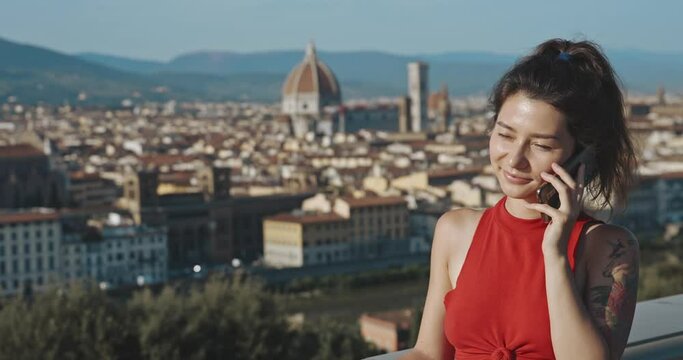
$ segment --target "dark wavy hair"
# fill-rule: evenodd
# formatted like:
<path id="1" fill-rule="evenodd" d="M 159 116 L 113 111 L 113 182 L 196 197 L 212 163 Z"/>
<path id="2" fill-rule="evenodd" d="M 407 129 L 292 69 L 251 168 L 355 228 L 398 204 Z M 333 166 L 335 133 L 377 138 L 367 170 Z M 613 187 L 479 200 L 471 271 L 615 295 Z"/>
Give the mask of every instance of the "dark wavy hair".
<path id="1" fill-rule="evenodd" d="M 627 128 L 620 82 L 609 62 L 598 45 L 589 41 L 581 41 L 575 42 L 562 39 L 551 39 L 537 46 L 531 54 L 520 59 L 502 77 L 495 86 L 489 100 L 495 114 L 490 125 L 494 125 L 502 105 L 509 96 L 522 92 L 529 97 L 552 105 L 566 116 L 569 131 L 578 144 L 585 146 L 594 145 L 597 151 L 597 174 L 586 187 L 591 200 L 603 208 L 613 208 L 616 203 L 625 204 L 628 191 L 633 183 L 637 161 L 632 140 Z"/>

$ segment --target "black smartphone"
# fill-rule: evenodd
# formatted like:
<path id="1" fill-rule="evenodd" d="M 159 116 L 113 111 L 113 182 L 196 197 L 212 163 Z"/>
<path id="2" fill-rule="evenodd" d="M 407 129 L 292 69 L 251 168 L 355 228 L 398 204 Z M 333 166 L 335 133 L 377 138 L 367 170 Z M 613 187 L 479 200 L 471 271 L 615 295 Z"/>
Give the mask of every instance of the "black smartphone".
<path id="1" fill-rule="evenodd" d="M 586 164 L 584 184 L 588 184 L 596 174 L 597 167 L 596 164 L 596 153 L 594 145 L 579 148 L 562 166 L 572 177 L 576 178 L 581 163 Z M 539 203 L 547 204 L 555 208 L 559 208 L 560 204 L 559 195 L 554 187 L 551 183 L 547 182 L 537 189 L 537 198 Z M 542 217 L 546 222 L 550 222 L 550 217 L 542 213 Z"/>

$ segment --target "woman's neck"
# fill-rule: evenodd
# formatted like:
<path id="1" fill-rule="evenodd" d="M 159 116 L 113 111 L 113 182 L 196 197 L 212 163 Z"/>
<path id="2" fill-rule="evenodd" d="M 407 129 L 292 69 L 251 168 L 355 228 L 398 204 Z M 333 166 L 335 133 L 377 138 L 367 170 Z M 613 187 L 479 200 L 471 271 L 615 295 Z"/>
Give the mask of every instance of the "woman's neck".
<path id="1" fill-rule="evenodd" d="M 541 217 L 541 215 L 538 211 L 527 209 L 523 204 L 532 203 L 537 203 L 529 199 L 519 199 L 507 197 L 504 205 L 509 214 L 515 217 L 523 219 L 536 219 Z"/>

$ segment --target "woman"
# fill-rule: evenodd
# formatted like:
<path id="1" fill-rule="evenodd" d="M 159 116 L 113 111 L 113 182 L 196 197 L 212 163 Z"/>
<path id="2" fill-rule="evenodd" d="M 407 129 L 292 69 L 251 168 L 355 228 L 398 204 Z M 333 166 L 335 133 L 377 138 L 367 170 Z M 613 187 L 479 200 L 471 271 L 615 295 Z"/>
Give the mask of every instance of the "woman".
<path id="1" fill-rule="evenodd" d="M 505 196 L 493 207 L 483 211 L 460 209 L 447 212 L 437 222 L 432 248 L 430 281 L 416 346 L 401 359 L 619 359 L 624 351 L 632 323 L 637 294 L 639 246 L 635 237 L 626 229 L 594 220 L 581 211 L 585 193 L 595 203 L 611 207 L 613 199 L 624 200 L 636 160 L 625 122 L 622 95 L 610 64 L 595 44 L 554 39 L 539 45 L 532 54 L 522 59 L 504 75 L 494 89 L 491 100 L 495 115 L 492 121 L 489 146 L 490 162 Z M 585 163 L 580 166 L 577 174 L 571 174 L 561 166 L 573 155 L 590 146 L 595 148 L 597 155 L 583 162 L 593 162 L 597 170 L 594 174 L 587 174 Z M 537 189 L 548 182 L 559 194 L 559 209 L 538 201 Z"/>

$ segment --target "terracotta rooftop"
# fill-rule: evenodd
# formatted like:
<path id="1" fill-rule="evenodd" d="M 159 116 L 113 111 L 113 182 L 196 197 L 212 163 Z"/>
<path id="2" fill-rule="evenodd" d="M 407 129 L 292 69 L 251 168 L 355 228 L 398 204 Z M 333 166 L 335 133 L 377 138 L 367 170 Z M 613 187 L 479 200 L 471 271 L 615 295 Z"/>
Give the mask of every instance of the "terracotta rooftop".
<path id="1" fill-rule="evenodd" d="M 283 213 L 268 217 L 264 220 L 278 221 L 283 222 L 289 222 L 303 224 L 309 224 L 320 223 L 333 222 L 346 221 L 347 219 L 335 213 L 324 213 L 310 214 L 296 215 L 289 213 Z"/>
<path id="2" fill-rule="evenodd" d="M 341 96 L 337 79 L 331 70 L 322 62 L 317 57 L 314 46 L 310 43 L 305 57 L 303 61 L 295 67 L 289 74 L 286 79 L 281 92 L 284 96 L 302 93 L 318 93 L 322 98 L 340 101 Z"/>
<path id="3" fill-rule="evenodd" d="M 387 197 L 364 197 L 360 198 L 346 197 L 342 197 L 341 199 L 348 203 L 350 207 L 368 207 L 375 206 L 392 205 L 396 205 L 405 204 L 405 199 L 401 196 L 389 196 Z"/>
<path id="4" fill-rule="evenodd" d="M 0 158 L 15 158 L 32 157 L 45 156 L 45 154 L 40 150 L 31 145 L 27 144 L 20 144 L 14 145 L 4 146 L 0 147 Z"/>
<path id="5" fill-rule="evenodd" d="M 432 110 L 438 110 L 439 108 L 439 103 L 444 102 L 448 103 L 447 102 L 449 101 L 447 92 L 446 92 L 441 91 L 430 94 L 428 98 L 428 108 Z"/>
<path id="6" fill-rule="evenodd" d="M 45 221 L 50 221 L 59 219 L 59 213 L 52 211 L 25 211 L 27 212 L 22 212 L 0 213 L 0 224 L 23 223 Z"/>
<path id="7" fill-rule="evenodd" d="M 195 171 L 173 171 L 175 172 L 163 173 L 159 173 L 159 183 L 185 184 L 190 184 L 191 180 L 195 175 Z"/>

